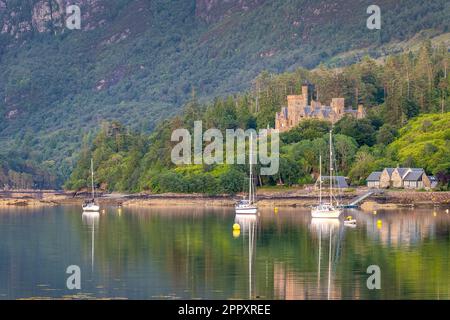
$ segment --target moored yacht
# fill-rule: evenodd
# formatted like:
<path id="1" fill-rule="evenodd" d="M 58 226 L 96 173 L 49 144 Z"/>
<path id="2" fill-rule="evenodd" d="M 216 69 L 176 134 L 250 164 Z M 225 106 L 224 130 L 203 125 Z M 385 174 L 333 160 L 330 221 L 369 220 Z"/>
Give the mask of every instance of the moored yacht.
<path id="1" fill-rule="evenodd" d="M 255 188 L 253 180 L 253 162 L 252 164 L 253 158 L 253 136 L 251 133 L 250 138 L 250 145 L 249 168 L 249 192 L 248 199 L 243 199 L 236 203 L 235 208 L 235 214 L 256 214 L 258 210 L 256 201 Z"/>
<path id="2" fill-rule="evenodd" d="M 100 207 L 96 201 L 95 198 L 94 176 L 93 165 L 93 161 L 91 158 L 91 181 L 92 195 L 92 199 L 86 200 L 82 206 L 83 212 L 98 212 L 100 211 Z"/>
<path id="3" fill-rule="evenodd" d="M 319 203 L 311 209 L 311 214 L 313 218 L 337 218 L 341 215 L 342 211 L 339 207 L 339 202 L 335 206 L 333 202 L 334 198 L 333 191 L 333 181 L 334 177 L 333 172 L 334 172 L 333 165 L 333 159 L 332 136 L 332 132 L 330 129 L 330 136 L 329 140 L 330 150 L 329 149 L 330 155 L 330 166 L 329 171 L 330 169 L 329 180 L 329 203 L 322 202 L 322 164 L 321 156 L 320 155 L 319 189 Z"/>

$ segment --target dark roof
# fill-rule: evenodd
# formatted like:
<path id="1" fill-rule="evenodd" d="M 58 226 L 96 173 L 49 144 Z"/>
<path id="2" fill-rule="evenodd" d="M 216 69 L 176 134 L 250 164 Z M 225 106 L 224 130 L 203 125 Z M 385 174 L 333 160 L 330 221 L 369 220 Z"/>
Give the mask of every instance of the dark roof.
<path id="1" fill-rule="evenodd" d="M 381 176 L 381 173 L 383 172 L 377 171 L 376 172 L 372 172 L 368 177 L 366 180 L 369 181 L 379 181 Z"/>
<path id="2" fill-rule="evenodd" d="M 405 176 L 404 181 L 418 181 L 422 177 L 423 171 L 419 171 L 415 170 L 417 171 L 412 171 Z"/>
<path id="3" fill-rule="evenodd" d="M 417 172 L 423 172 L 425 171 L 421 168 L 396 168 L 401 177 L 404 178 L 406 174 L 410 174 L 409 173 L 408 171 Z"/>
<path id="4" fill-rule="evenodd" d="M 396 168 L 384 168 L 386 169 L 383 169 L 387 171 L 389 176 L 391 176 L 393 172 L 395 169 Z"/>
<path id="5" fill-rule="evenodd" d="M 396 168 L 396 169 L 401 177 L 403 177 L 409 169 L 410 168 Z"/>
<path id="6" fill-rule="evenodd" d="M 331 109 L 324 109 L 323 112 L 323 114 L 325 118 L 329 118 L 331 113 Z"/>
<path id="7" fill-rule="evenodd" d="M 303 108 L 304 115 L 310 117 L 322 115 L 325 118 L 329 118 L 332 111 L 332 108 L 329 106 L 317 106 L 313 107 L 310 105 L 308 105 Z"/>
<path id="8" fill-rule="evenodd" d="M 333 180 L 333 183 L 338 185 L 338 187 L 343 188 L 348 188 L 349 186 L 345 178 L 346 177 L 340 176 L 335 176 Z M 324 183 L 329 182 L 330 178 L 329 176 L 322 176 L 322 180 Z"/>
<path id="9" fill-rule="evenodd" d="M 309 105 L 305 106 L 303 109 L 305 112 L 306 113 L 312 112 L 310 111 L 314 109 Z"/>

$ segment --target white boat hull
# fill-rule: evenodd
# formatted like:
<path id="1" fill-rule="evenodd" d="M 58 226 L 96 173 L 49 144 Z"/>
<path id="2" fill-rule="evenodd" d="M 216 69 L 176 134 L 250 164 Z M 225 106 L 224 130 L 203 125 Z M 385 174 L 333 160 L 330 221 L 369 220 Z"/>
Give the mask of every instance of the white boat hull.
<path id="1" fill-rule="evenodd" d="M 314 208 L 311 212 L 312 217 L 315 218 L 339 218 L 342 212 L 342 211 L 338 209 L 332 210 L 314 210 Z"/>
<path id="2" fill-rule="evenodd" d="M 235 213 L 238 214 L 256 214 L 258 210 L 257 207 L 253 206 L 254 207 L 236 207 L 235 209 Z"/>
<path id="3" fill-rule="evenodd" d="M 97 205 L 85 205 L 87 206 L 82 206 L 83 212 L 98 212 L 100 211 L 100 207 Z"/>

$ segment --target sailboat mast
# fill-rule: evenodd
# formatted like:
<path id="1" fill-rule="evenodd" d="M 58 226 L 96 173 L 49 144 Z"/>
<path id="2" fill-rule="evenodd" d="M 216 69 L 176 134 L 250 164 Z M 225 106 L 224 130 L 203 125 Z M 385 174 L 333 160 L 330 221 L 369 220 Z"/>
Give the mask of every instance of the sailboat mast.
<path id="1" fill-rule="evenodd" d="M 93 160 L 91 157 L 91 183 L 92 197 L 94 201 L 95 199 L 94 182 L 94 177 L 93 164 Z"/>
<path id="2" fill-rule="evenodd" d="M 321 153 L 319 156 L 319 188 L 319 204 L 323 203 L 322 202 L 322 162 Z"/>
<path id="3" fill-rule="evenodd" d="M 333 191 L 333 164 L 332 160 L 333 156 L 332 151 L 332 130 L 330 130 L 330 139 L 329 143 L 330 147 L 330 184 L 330 205 L 332 205 Z"/>
<path id="4" fill-rule="evenodd" d="M 249 143 L 250 149 L 249 164 L 250 168 L 249 187 L 249 203 L 252 204 L 253 202 L 252 192 L 253 178 L 252 167 L 253 149 L 253 135 L 251 132 L 250 139 L 250 145 Z"/>

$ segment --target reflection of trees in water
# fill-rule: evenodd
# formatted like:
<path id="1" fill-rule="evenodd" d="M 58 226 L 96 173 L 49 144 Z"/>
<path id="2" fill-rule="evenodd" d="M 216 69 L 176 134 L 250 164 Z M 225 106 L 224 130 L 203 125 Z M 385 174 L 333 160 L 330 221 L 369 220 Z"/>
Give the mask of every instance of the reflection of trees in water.
<path id="1" fill-rule="evenodd" d="M 318 235 L 311 225 L 308 214 L 297 210 L 286 210 L 281 214 L 263 213 L 255 226 L 255 236 L 250 248 L 255 248 L 249 252 L 249 235 L 244 226 L 238 239 L 233 238 L 231 229 L 235 216 L 225 209 L 205 209 L 153 210 L 131 211 L 124 209 L 121 217 L 109 213 L 99 226 L 96 248 L 96 264 L 102 270 L 107 270 L 114 276 L 120 277 L 125 265 L 144 265 L 152 261 L 158 266 L 158 273 L 170 279 L 169 290 L 185 291 L 186 297 L 220 297 L 248 298 L 250 289 L 252 297 L 271 298 L 327 298 L 323 291 L 328 285 L 328 257 L 325 253 L 329 250 L 326 232 L 322 234 L 322 270 L 319 292 L 318 287 Z M 449 297 L 449 239 L 437 241 L 436 236 L 420 238 L 409 250 L 391 250 L 374 239 L 368 231 L 370 225 L 357 215 L 358 228 L 349 230 L 342 227 L 332 231 L 332 238 L 340 237 L 340 244 L 332 242 L 330 298 L 386 298 L 405 297 L 426 291 L 431 294 L 440 288 L 440 298 Z M 370 293 L 366 288 L 366 268 L 373 264 L 380 265 L 382 272 L 382 291 Z M 449 220 L 438 220 L 442 222 L 434 225 L 434 234 L 438 236 L 440 228 L 448 230 Z M 403 282 L 407 283 L 408 291 L 398 291 Z M 251 253 L 252 262 L 250 275 L 247 256 Z M 417 218 L 418 223 L 424 222 L 427 229 L 426 219 Z M 382 214 L 378 214 L 383 220 L 383 228 L 386 224 Z M 428 271 L 422 274 L 418 267 Z"/>

